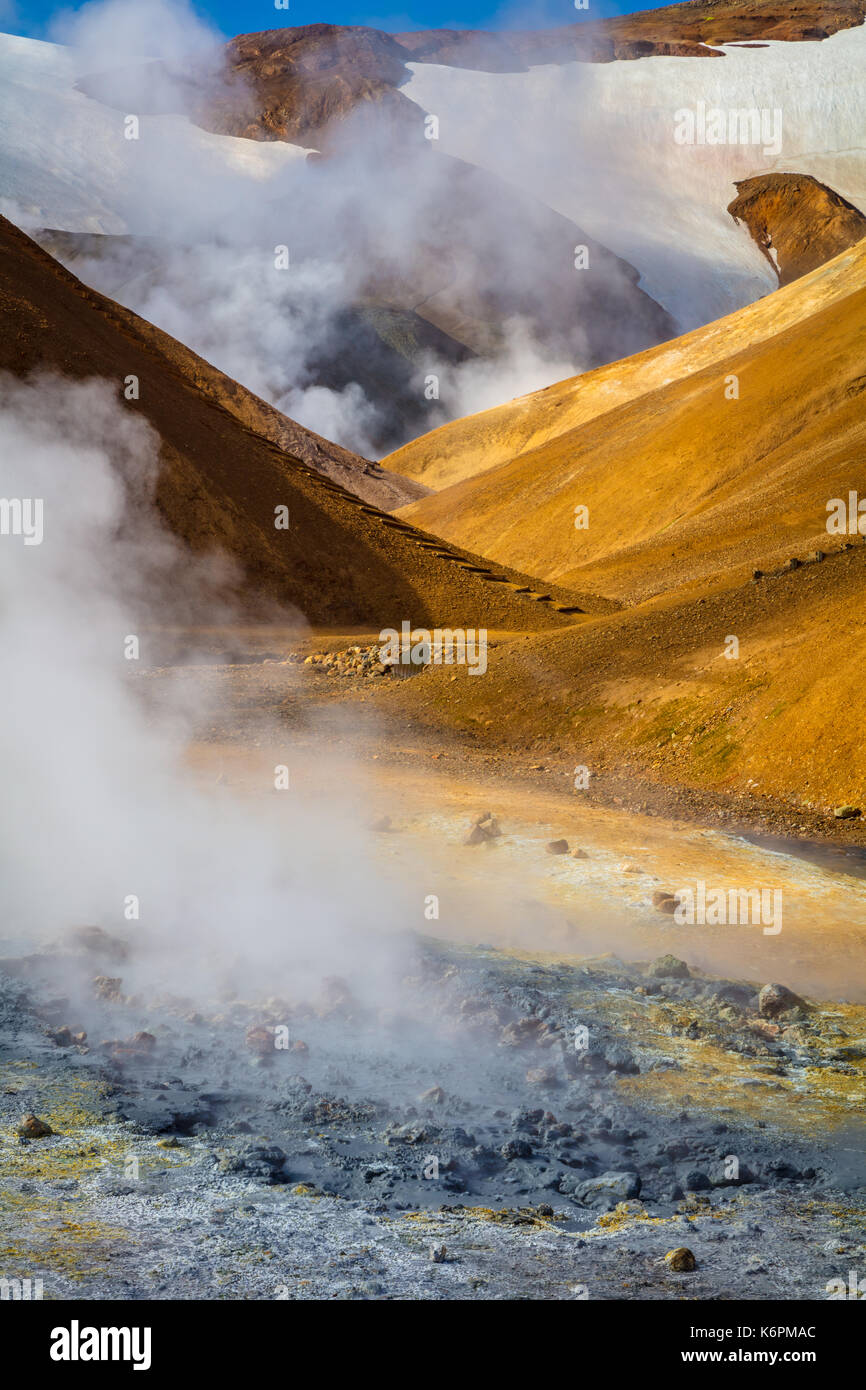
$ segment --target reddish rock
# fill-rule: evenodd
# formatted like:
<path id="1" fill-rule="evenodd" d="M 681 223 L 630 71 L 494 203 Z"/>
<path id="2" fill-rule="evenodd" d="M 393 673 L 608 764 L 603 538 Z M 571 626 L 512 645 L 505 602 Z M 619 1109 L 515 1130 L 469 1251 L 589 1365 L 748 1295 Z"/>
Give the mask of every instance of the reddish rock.
<path id="1" fill-rule="evenodd" d="M 775 983 L 770 983 L 763 986 L 758 995 L 759 1011 L 763 1017 L 772 1019 L 781 1014 L 797 1008 L 803 1008 L 807 1007 L 801 998 L 785 986 Z"/>
<path id="2" fill-rule="evenodd" d="M 726 208 L 735 222 L 744 222 L 752 238 L 774 270 L 782 286 L 818 267 L 866 237 L 866 217 L 843 197 L 811 176 L 793 173 L 768 173 L 737 182 L 737 196 Z"/>
<path id="3" fill-rule="evenodd" d="M 50 1136 L 56 1133 L 51 1127 L 32 1113 L 28 1113 L 23 1117 L 21 1122 L 17 1128 L 17 1132 L 20 1137 L 28 1139 L 36 1139 Z"/>
<path id="4" fill-rule="evenodd" d="M 265 1025 L 254 1025 L 247 1029 L 245 1036 L 245 1044 L 248 1049 L 260 1056 L 271 1055 L 275 1050 L 275 1039 L 272 1029 Z"/>
<path id="5" fill-rule="evenodd" d="M 144 1031 L 139 1031 L 130 1038 L 103 1041 L 100 1045 L 101 1050 L 107 1052 L 112 1059 L 119 1062 L 149 1057 L 156 1046 L 157 1040 L 154 1035 Z"/>

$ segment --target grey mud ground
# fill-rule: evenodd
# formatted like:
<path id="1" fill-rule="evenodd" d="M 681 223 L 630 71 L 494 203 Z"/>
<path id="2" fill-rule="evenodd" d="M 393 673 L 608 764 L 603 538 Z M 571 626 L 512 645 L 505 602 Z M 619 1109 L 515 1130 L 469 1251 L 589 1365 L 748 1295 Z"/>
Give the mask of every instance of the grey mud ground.
<path id="1" fill-rule="evenodd" d="M 43 1278 L 44 1298 L 465 1299 L 826 1299 L 828 1283 L 864 1266 L 863 1065 L 860 1010 L 814 1009 L 770 1036 L 763 1032 L 750 989 L 738 982 L 673 978 L 613 960 L 540 964 L 489 948 L 476 951 L 419 938 L 412 948 L 398 1009 L 369 1017 L 339 980 L 325 983 L 321 999 L 294 1011 L 283 1002 L 224 1001 L 211 1016 L 184 1013 L 184 1002 L 97 1001 L 87 1022 L 109 1038 L 130 1038 L 147 1026 L 156 1043 L 143 1056 L 51 1040 L 65 1009 L 50 989 L 58 959 L 13 963 L 2 992 L 0 1247 L 4 1277 Z M 288 1047 L 255 1051 L 248 1030 L 287 1027 Z M 22 1142 L 14 1131 L 23 1113 L 35 1113 L 56 1133 Z M 64 978 L 104 967 L 97 957 L 62 951 Z M 682 1245 L 694 1252 L 696 1270 L 673 1273 L 663 1256 Z"/>

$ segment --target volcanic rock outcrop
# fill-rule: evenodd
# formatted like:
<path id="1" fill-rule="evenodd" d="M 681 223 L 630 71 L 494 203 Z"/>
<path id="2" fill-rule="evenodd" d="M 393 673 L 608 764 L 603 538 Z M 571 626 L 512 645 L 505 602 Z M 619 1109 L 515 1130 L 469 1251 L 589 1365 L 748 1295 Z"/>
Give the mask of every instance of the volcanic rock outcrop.
<path id="1" fill-rule="evenodd" d="M 736 223 L 742 222 L 777 274 L 780 285 L 785 285 L 823 264 L 866 237 L 866 218 L 855 206 L 833 190 L 811 176 L 791 173 L 767 173 L 736 183 L 738 195 L 726 208 Z"/>

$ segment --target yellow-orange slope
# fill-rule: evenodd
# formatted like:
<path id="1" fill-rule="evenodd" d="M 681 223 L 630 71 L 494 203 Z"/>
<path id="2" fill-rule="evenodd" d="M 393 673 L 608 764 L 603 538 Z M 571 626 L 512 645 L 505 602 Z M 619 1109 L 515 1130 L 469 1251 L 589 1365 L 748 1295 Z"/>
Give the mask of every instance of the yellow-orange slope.
<path id="1" fill-rule="evenodd" d="M 465 447 L 471 477 L 402 510 L 402 515 L 425 528 L 505 563 L 630 602 L 687 585 L 701 585 L 726 575 L 739 584 L 752 568 L 769 568 L 826 541 L 827 502 L 854 489 L 866 497 L 866 240 L 810 274 L 746 309 L 666 345 L 440 430 L 389 459 L 390 466 L 414 473 L 407 450 L 417 447 L 419 459 L 445 439 L 455 471 Z M 575 529 L 575 507 L 588 507 L 588 527 Z M 494 465 L 481 474 L 476 467 L 484 454 Z"/>

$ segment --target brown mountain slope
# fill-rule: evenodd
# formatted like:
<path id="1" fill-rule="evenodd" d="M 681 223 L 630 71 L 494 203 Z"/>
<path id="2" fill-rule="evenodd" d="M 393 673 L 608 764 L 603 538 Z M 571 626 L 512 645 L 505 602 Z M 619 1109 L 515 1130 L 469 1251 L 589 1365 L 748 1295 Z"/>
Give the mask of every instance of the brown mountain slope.
<path id="1" fill-rule="evenodd" d="M 654 52 L 665 52 L 664 44 L 714 45 L 748 41 L 819 41 L 840 30 L 861 25 L 866 17 L 866 5 L 860 0 L 762 0 L 688 0 L 684 3 L 596 21 L 596 27 L 618 46 L 617 58 L 650 56 Z M 591 28 L 593 23 L 568 28 Z"/>
<path id="2" fill-rule="evenodd" d="M 136 318 L 143 336 L 150 336 L 200 390 L 235 415 L 244 424 L 370 504 L 390 511 L 426 494 L 427 488 L 393 473 L 302 426 L 223 373 L 175 339 L 169 337 L 143 319 Z M 158 271 L 161 255 L 168 249 L 149 238 L 66 232 L 49 229 L 34 230 L 33 239 L 74 273 L 85 275 L 96 265 L 102 270 L 101 287 L 110 294 L 117 292 L 128 278 L 133 264 L 141 277 Z"/>
<path id="3" fill-rule="evenodd" d="M 816 268 L 864 238 L 866 234 L 866 217 L 846 199 L 811 176 L 791 173 L 769 173 L 736 182 L 738 195 L 726 208 L 736 223 L 744 222 L 752 238 L 776 272 L 780 284 L 784 285 Z"/>
<path id="4" fill-rule="evenodd" d="M 383 460 L 390 468 L 439 491 L 539 448 L 590 420 L 651 391 L 720 362 L 735 351 L 758 345 L 831 303 L 846 297 L 862 273 L 862 250 L 851 256 L 841 256 L 810 277 L 808 286 L 792 287 L 765 297 L 728 316 L 654 348 L 557 383 L 478 414 L 453 421 L 413 441 Z M 430 499 L 430 524 L 447 525 L 448 504 L 439 505 Z"/>
<path id="5" fill-rule="evenodd" d="M 527 755 L 543 763 L 551 786 L 572 787 L 575 766 L 587 767 L 603 795 L 612 778 L 623 796 L 646 790 L 648 781 L 662 789 L 664 804 L 676 814 L 679 788 L 731 795 L 733 812 L 786 802 L 794 830 L 800 809 L 812 808 L 824 818 L 844 802 L 866 809 L 866 766 L 862 754 L 864 712 L 862 658 L 866 627 L 866 543 L 836 540 L 827 560 L 754 583 L 721 587 L 698 598 L 663 598 L 560 632 L 502 641 L 493 652 L 485 681 L 450 683 L 442 670 L 383 693 L 388 700 L 429 728 L 468 731 L 475 744 L 512 759 Z M 726 659 L 728 636 L 739 637 L 739 657 Z M 855 842 L 862 842 L 863 830 L 846 821 Z M 495 702 L 496 720 L 488 720 L 491 701 Z"/>
<path id="6" fill-rule="evenodd" d="M 731 348 L 703 369 L 656 387 L 497 467 L 410 507 L 408 513 L 452 541 L 475 546 L 504 563 L 530 563 L 544 576 L 634 602 L 653 594 L 711 582 L 720 574 L 738 583 L 754 568 L 771 569 L 826 542 L 827 501 L 856 489 L 866 496 L 866 438 L 866 241 L 773 297 L 803 298 L 808 311 L 774 336 L 744 346 L 739 321 L 742 311 L 703 330 Z M 822 282 L 837 282 L 841 273 L 848 292 L 822 304 Z M 588 507 L 589 527 L 575 529 L 575 507 Z"/>
<path id="7" fill-rule="evenodd" d="M 232 385 L 168 336 L 82 284 L 10 222 L 0 218 L 0 305 L 5 329 L 0 340 L 0 369 L 22 378 L 38 370 L 53 370 L 72 380 L 99 377 L 117 382 L 120 402 L 124 379 L 133 374 L 140 382 L 140 400 L 124 405 L 144 415 L 162 439 L 157 505 L 169 527 L 195 551 L 222 549 L 240 563 L 245 596 L 264 594 L 300 610 L 311 622 L 398 625 L 405 620 L 416 624 L 500 628 L 544 627 L 570 621 L 555 608 L 581 601 L 564 591 L 546 587 L 547 602 L 521 575 L 480 565 L 474 557 L 457 553 L 370 506 L 255 432 L 221 401 L 234 399 Z M 277 506 L 289 507 L 291 529 L 276 531 L 273 518 Z"/>
<path id="8" fill-rule="evenodd" d="M 590 18 L 558 28 L 490 34 L 479 31 L 431 30 L 392 36 L 411 54 L 411 61 L 440 63 L 494 71 L 515 71 L 540 63 L 580 61 L 602 62 L 664 56 L 723 56 L 711 45 L 752 40 L 795 41 L 823 39 L 842 29 L 860 25 L 866 16 L 864 0 L 834 0 L 826 4 L 811 0 L 688 0 L 684 3 L 596 20 Z"/>

